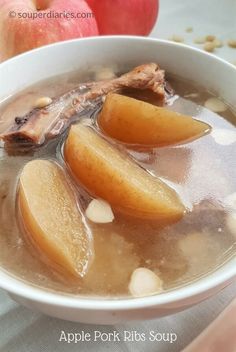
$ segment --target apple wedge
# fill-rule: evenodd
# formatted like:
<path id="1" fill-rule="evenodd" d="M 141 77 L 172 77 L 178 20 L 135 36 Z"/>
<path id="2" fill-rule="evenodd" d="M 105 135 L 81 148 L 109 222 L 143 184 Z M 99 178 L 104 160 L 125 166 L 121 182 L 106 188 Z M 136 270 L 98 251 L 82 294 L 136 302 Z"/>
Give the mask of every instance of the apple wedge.
<path id="1" fill-rule="evenodd" d="M 89 266 L 93 252 L 93 246 L 92 241 L 84 223 L 82 213 L 78 207 L 77 202 L 62 170 L 56 163 L 45 160 L 35 160 L 26 164 L 20 176 L 18 200 L 20 219 L 26 231 L 27 237 L 30 241 L 40 252 L 45 259 L 55 267 L 61 271 L 80 277 L 85 275 Z"/>
<path id="2" fill-rule="evenodd" d="M 180 114 L 162 107 L 158 107 L 148 103 L 128 97 L 117 94 L 108 94 L 98 119 L 98 123 L 101 129 L 109 136 L 119 141 L 129 144 L 135 144 L 153 147 L 164 146 L 190 141 L 203 135 L 210 131 L 210 126 L 203 122 L 193 119 L 192 117 Z"/>
<path id="3" fill-rule="evenodd" d="M 92 129 L 79 123 L 71 127 L 68 137 L 65 144 L 64 155 L 66 162 L 77 181 L 89 191 L 95 197 L 104 199 L 114 208 L 126 214 L 143 219 L 149 219 L 172 222 L 181 218 L 185 209 L 175 191 L 169 187 L 159 179 L 152 176 L 139 166 L 131 159 L 126 155 L 121 152 L 98 134 Z"/>

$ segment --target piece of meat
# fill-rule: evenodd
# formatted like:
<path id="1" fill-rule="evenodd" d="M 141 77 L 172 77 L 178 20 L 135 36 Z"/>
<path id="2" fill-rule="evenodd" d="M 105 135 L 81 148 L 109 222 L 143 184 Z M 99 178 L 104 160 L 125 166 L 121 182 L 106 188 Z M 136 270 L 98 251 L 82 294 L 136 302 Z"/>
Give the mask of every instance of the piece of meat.
<path id="1" fill-rule="evenodd" d="M 164 71 L 160 69 L 158 65 L 154 63 L 140 65 L 129 72 L 111 80 L 90 83 L 81 85 L 77 88 L 70 91 L 59 97 L 54 98 L 51 104 L 44 108 L 38 108 L 34 109 L 24 116 L 20 117 L 14 117 L 11 128 L 0 134 L 0 139 L 6 142 L 7 146 L 12 145 L 16 146 L 20 144 L 27 148 L 29 146 L 41 145 L 46 141 L 55 137 L 64 132 L 67 127 L 80 116 L 94 110 L 98 105 L 102 103 L 102 98 L 110 92 L 118 91 L 127 88 L 131 88 L 143 90 L 148 89 L 156 93 L 159 99 L 164 103 L 165 97 L 165 84 Z"/>

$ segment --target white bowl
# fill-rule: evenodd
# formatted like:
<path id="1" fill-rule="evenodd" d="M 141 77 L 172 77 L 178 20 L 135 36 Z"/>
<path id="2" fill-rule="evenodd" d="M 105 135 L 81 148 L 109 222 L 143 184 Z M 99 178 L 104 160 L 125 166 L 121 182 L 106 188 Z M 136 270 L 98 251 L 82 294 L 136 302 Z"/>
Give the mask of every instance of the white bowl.
<path id="1" fill-rule="evenodd" d="M 95 65 L 105 65 L 116 64 L 120 66 L 133 66 L 147 62 L 156 62 L 168 72 L 192 81 L 219 95 L 232 106 L 236 106 L 236 70 L 234 66 L 212 55 L 190 47 L 160 40 L 137 37 L 102 37 L 74 40 L 56 44 L 37 49 L 9 60 L 0 65 L 0 100 L 20 90 L 41 80 L 57 75 L 79 69 L 85 70 Z M 213 273 L 181 288 L 155 296 L 141 298 L 113 300 L 86 299 L 54 293 L 32 286 L 12 276 L 5 271 L 0 269 L 0 286 L 8 292 L 13 299 L 26 306 L 52 316 L 68 320 L 89 323 L 108 324 L 137 319 L 149 319 L 174 313 L 185 309 L 211 296 L 229 284 L 236 276 L 236 258 L 233 258 Z"/>

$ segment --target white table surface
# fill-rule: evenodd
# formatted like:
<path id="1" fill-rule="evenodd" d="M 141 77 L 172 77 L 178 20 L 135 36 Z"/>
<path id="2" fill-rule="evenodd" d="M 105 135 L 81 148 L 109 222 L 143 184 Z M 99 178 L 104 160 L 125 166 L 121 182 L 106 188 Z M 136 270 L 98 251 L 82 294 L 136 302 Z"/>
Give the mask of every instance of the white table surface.
<path id="1" fill-rule="evenodd" d="M 84 351 L 111 351 L 118 352 L 122 351 L 149 352 L 179 352 L 197 336 L 223 309 L 236 295 L 236 282 L 214 297 L 186 311 L 167 317 L 150 321 L 146 321 L 113 326 L 98 326 L 72 323 L 48 317 L 31 311 L 13 302 L 4 292 L 0 290 L 0 352 L 39 352 L 47 351 L 51 352 Z M 193 45 L 194 38 L 212 34 L 226 41 L 231 38 L 236 38 L 236 0 L 178 0 L 161 0 L 161 8 L 158 23 L 150 36 L 167 39 L 174 34 L 183 36 L 187 44 Z M 121 342 L 117 343 L 113 342 L 108 343 L 92 342 L 73 344 L 59 342 L 60 335 L 62 330 L 66 332 L 78 332 L 82 330 L 91 333 L 95 330 L 101 330 L 107 332 L 116 330 L 121 333 L 125 330 L 143 332 L 149 335 L 150 329 L 164 333 L 175 332 L 178 336 L 177 341 L 172 344 L 165 342 L 134 342 L 127 343 Z M 236 50 L 225 47 L 217 49 L 216 54 L 231 62 L 236 62 Z M 186 27 L 193 27 L 193 33 L 185 33 Z"/>

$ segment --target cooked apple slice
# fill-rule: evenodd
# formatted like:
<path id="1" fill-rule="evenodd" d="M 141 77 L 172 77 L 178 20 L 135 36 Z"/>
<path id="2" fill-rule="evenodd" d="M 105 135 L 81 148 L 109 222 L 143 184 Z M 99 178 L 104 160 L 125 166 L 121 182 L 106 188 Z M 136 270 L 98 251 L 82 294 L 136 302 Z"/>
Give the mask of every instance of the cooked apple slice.
<path id="1" fill-rule="evenodd" d="M 139 166 L 130 158 L 118 150 L 89 127 L 80 124 L 72 126 L 65 144 L 64 153 L 65 159 L 76 179 L 94 196 L 106 200 L 112 207 L 132 216 L 147 219 L 174 221 L 180 218 L 183 214 L 185 209 L 175 191 L 157 178 L 152 176 Z"/>
<path id="2" fill-rule="evenodd" d="M 43 255 L 50 262 L 59 269 L 76 276 L 82 276 L 86 273 L 92 257 L 93 247 L 89 233 L 87 233 L 82 214 L 78 207 L 77 202 L 62 170 L 56 163 L 44 160 L 35 160 L 26 164 L 20 177 L 18 202 L 22 222 L 28 236 L 32 243 Z"/>
<path id="3" fill-rule="evenodd" d="M 155 106 L 145 102 L 117 94 L 109 94 L 106 99 L 101 112 L 98 118 L 98 123 L 100 127 L 106 134 L 115 139 L 128 144 L 135 144 L 147 146 L 165 146 L 182 142 L 186 142 L 199 137 L 209 132 L 210 126 L 203 122 L 196 120 L 189 116 L 183 115 L 165 108 Z"/>

